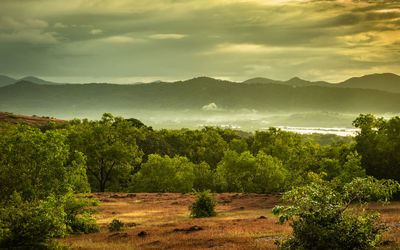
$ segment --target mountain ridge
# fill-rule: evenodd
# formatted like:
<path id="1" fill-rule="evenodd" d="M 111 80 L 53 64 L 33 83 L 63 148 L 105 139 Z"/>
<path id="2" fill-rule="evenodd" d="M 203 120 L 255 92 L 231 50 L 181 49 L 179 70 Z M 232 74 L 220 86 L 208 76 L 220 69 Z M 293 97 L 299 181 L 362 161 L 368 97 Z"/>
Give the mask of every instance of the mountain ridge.
<path id="1" fill-rule="evenodd" d="M 175 81 L 181 83 L 194 83 L 201 84 L 205 82 L 209 83 L 212 79 L 219 83 L 225 82 L 234 83 L 241 83 L 250 85 L 253 84 L 279 84 L 299 87 L 304 86 L 312 86 L 333 87 L 350 88 L 373 89 L 396 93 L 400 93 L 400 76 L 393 73 L 377 73 L 356 77 L 352 77 L 342 82 L 336 83 L 331 83 L 324 81 L 310 81 L 302 79 L 296 76 L 288 80 L 284 81 L 261 77 L 256 77 L 240 82 L 222 80 L 205 76 L 196 77 L 187 80 Z M 14 79 L 4 75 L 0 75 L 0 87 L 2 87 L 22 81 L 27 81 L 42 85 L 56 85 L 71 84 L 69 83 L 60 83 L 44 80 L 33 76 L 29 76 L 18 79 Z M 170 84 L 175 82 L 166 82 L 158 80 L 153 82 L 147 83 L 124 84 L 108 83 L 101 83 L 103 84 L 126 85 L 156 84 Z"/>
<path id="2" fill-rule="evenodd" d="M 281 84 L 249 84 L 218 80 L 211 78 L 195 78 L 190 80 L 167 83 L 161 82 L 132 85 L 104 84 L 94 84 L 41 85 L 26 81 L 22 81 L 0 88 L 0 110 L 29 114 L 44 112 L 51 114 L 55 112 L 88 112 L 92 110 L 101 110 L 105 112 L 114 112 L 120 110 L 184 110 L 201 111 L 204 106 L 214 103 L 221 110 L 256 110 L 262 112 L 302 112 L 317 111 L 362 113 L 367 112 L 400 112 L 400 93 L 393 93 L 377 90 L 367 89 L 315 86 L 296 86 Z"/>

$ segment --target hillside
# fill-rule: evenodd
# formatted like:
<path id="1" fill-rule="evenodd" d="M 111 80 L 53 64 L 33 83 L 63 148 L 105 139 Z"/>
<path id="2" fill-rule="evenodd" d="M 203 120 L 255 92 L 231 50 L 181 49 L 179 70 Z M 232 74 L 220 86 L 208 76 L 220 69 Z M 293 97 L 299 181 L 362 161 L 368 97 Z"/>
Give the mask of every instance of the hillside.
<path id="1" fill-rule="evenodd" d="M 310 81 L 302 79 L 298 77 L 294 77 L 286 81 L 277 80 L 261 77 L 252 78 L 241 82 L 248 85 L 257 84 L 279 84 L 299 87 L 310 86 L 335 87 L 354 88 L 372 89 L 385 91 L 389 92 L 400 93 L 400 76 L 392 73 L 384 73 L 382 74 L 372 74 L 359 77 L 354 77 L 338 83 L 331 83 L 324 81 Z M 18 80 L 4 75 L 0 75 L 0 87 L 13 84 L 18 82 L 25 81 L 42 85 L 57 85 L 68 84 L 66 83 L 58 83 L 45 80 L 32 76 L 24 77 Z M 197 79 L 213 79 L 206 77 L 200 77 Z M 150 84 L 161 83 L 163 81 L 155 81 Z M 138 82 L 135 85 L 145 84 L 146 83 Z"/>
<path id="2" fill-rule="evenodd" d="M 46 123 L 51 122 L 62 123 L 67 121 L 51 118 L 40 117 L 34 116 L 29 116 L 19 115 L 7 112 L 0 112 L 0 123 L 10 123 L 14 124 L 21 123 L 27 124 L 32 126 L 48 124 Z"/>
<path id="3" fill-rule="evenodd" d="M 15 79 L 4 75 L 0 75 L 0 87 L 6 86 L 9 85 L 22 81 L 27 81 L 38 84 L 43 84 L 47 85 L 60 84 L 60 83 L 53 82 L 45 80 L 32 76 L 22 77 L 24 78 L 19 79 Z"/>
<path id="4" fill-rule="evenodd" d="M 385 73 L 383 74 L 373 74 L 360 77 L 354 77 L 347 80 L 337 85 L 338 87 L 355 88 L 375 89 L 380 90 L 392 92 L 400 93 L 400 76 L 395 74 L 389 73 Z"/>
<path id="5" fill-rule="evenodd" d="M 323 81 L 318 81 L 314 82 L 305 80 L 298 77 L 294 77 L 286 81 L 272 80 L 274 79 L 265 78 L 261 77 L 257 77 L 245 81 L 242 83 L 249 84 L 272 84 L 270 83 L 276 84 L 280 84 L 294 86 L 321 86 L 328 87 L 337 86 L 334 84 Z"/>
<path id="6" fill-rule="evenodd" d="M 14 79 L 10 77 L 4 75 L 0 75 L 0 87 L 1 87 L 12 84 L 16 82 L 16 79 Z"/>
<path id="7" fill-rule="evenodd" d="M 120 110 L 138 109 L 143 110 L 187 110 L 200 111 L 203 106 L 213 103 L 221 110 L 236 110 L 245 109 L 266 112 L 292 112 L 315 111 L 350 112 L 360 113 L 367 112 L 375 112 L 379 113 L 400 111 L 400 94 L 368 89 L 310 86 L 294 86 L 278 84 L 248 84 L 223 81 L 205 77 L 201 77 L 183 81 L 168 83 L 157 83 L 130 85 L 100 84 L 40 85 L 25 81 L 20 82 L 0 88 L 0 110 L 6 110 L 12 112 L 34 114 L 41 112 L 86 111 L 95 110 L 113 112 Z"/>

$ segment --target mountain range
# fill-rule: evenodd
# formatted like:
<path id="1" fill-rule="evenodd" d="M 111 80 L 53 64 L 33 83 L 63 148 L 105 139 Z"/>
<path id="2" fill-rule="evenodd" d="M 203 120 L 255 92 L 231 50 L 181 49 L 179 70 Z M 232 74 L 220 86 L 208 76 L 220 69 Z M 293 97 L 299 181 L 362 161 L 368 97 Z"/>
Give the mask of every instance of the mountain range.
<path id="1" fill-rule="evenodd" d="M 400 76 L 392 73 L 383 73 L 381 74 L 373 74 L 367 75 L 360 77 L 353 77 L 342 82 L 338 83 L 331 83 L 324 81 L 309 81 L 296 77 L 290 79 L 286 81 L 272 80 L 273 79 L 259 77 L 250 79 L 243 82 L 249 84 L 269 84 L 271 83 L 288 85 L 295 86 L 312 86 L 335 87 L 354 88 L 373 89 L 391 92 L 400 93 Z"/>
<path id="2" fill-rule="evenodd" d="M 241 83 L 248 84 L 280 84 L 294 86 L 311 86 L 334 87 L 354 88 L 373 89 L 397 93 L 400 93 L 400 76 L 392 73 L 383 73 L 381 74 L 372 74 L 359 77 L 353 77 L 346 80 L 342 82 L 336 83 L 331 83 L 324 81 L 310 81 L 302 79 L 298 77 L 294 77 L 286 81 L 276 80 L 271 79 L 262 77 L 258 77 L 246 80 Z M 66 84 L 62 83 L 53 82 L 41 79 L 33 76 L 29 76 L 19 79 L 15 79 L 4 75 L 0 75 L 0 87 L 6 86 L 21 81 L 27 81 L 38 84 L 45 85 Z M 159 83 L 163 81 L 155 81 L 154 83 Z M 145 84 L 141 82 L 139 82 L 134 84 Z"/>
<path id="3" fill-rule="evenodd" d="M 392 74 L 375 74 L 357 78 L 352 78 L 342 83 L 334 84 L 323 82 L 311 82 L 296 78 L 286 81 L 279 82 L 264 78 L 256 78 L 241 83 L 214 79 L 207 77 L 199 77 L 184 81 L 170 82 L 156 82 L 144 84 L 121 85 L 115 84 L 54 84 L 34 83 L 26 79 L 0 88 L 0 111 L 16 112 L 24 114 L 89 112 L 93 111 L 116 112 L 123 110 L 171 110 L 183 110 L 207 112 L 242 110 L 255 110 L 261 112 L 304 112 L 325 111 L 332 112 L 373 113 L 400 112 L 400 76 Z M 385 89 L 385 91 L 374 89 L 358 88 L 363 81 L 365 86 Z M 394 91 L 389 92 L 389 88 Z"/>

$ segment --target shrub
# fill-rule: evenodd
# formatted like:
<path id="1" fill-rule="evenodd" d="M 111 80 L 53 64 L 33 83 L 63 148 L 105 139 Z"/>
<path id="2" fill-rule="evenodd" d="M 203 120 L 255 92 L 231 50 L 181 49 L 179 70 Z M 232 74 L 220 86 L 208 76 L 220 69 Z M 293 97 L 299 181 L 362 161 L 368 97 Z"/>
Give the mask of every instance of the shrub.
<path id="1" fill-rule="evenodd" d="M 379 213 L 369 214 L 361 207 L 371 200 L 384 201 L 391 197 L 392 193 L 397 191 L 400 185 L 396 182 L 391 180 L 377 180 L 371 177 L 367 178 L 357 178 L 345 185 L 340 192 L 334 189 L 329 182 L 316 178 L 310 185 L 296 188 L 284 194 L 283 201 L 290 202 L 290 206 L 276 206 L 272 211 L 279 219 L 280 223 L 291 220 L 291 226 L 293 229 L 293 234 L 287 239 L 281 242 L 277 242 L 281 249 L 369 249 L 377 246 L 380 240 L 380 234 L 383 230 L 377 223 L 379 217 Z M 356 201 L 360 206 L 349 206 Z"/>
<path id="2" fill-rule="evenodd" d="M 216 212 L 215 209 L 216 203 L 210 195 L 210 192 L 211 191 L 208 190 L 204 191 L 195 193 L 197 194 L 197 198 L 195 202 L 188 207 L 191 211 L 191 217 L 197 218 L 208 217 L 216 216 Z"/>
<path id="3" fill-rule="evenodd" d="M 27 202 L 22 200 L 21 196 L 17 193 L 14 193 L 6 205 L 3 204 L 0 209 L 0 249 L 7 249 L 12 248 L 31 249 L 46 248 L 51 242 L 51 238 L 64 236 L 67 230 L 64 221 L 65 214 L 62 208 L 55 205 L 55 199 L 51 197 L 45 201 Z"/>
<path id="4" fill-rule="evenodd" d="M 100 228 L 94 223 L 96 222 L 92 215 L 95 210 L 86 207 L 96 205 L 92 200 L 84 199 L 78 199 L 70 192 L 63 196 L 57 196 L 51 195 L 44 200 L 24 201 L 20 194 L 15 192 L 9 199 L 0 203 L 0 249 L 16 248 L 27 249 L 53 248 L 58 247 L 51 238 L 62 237 L 70 233 L 86 233 L 97 232 Z"/>
<path id="5" fill-rule="evenodd" d="M 110 232 L 119 231 L 121 230 L 124 225 L 125 224 L 121 221 L 117 219 L 115 219 L 109 224 L 108 228 Z"/>
<path id="6" fill-rule="evenodd" d="M 92 215 L 98 211 L 87 207 L 93 206 L 97 206 L 98 202 L 94 200 L 90 199 L 82 198 L 76 198 L 72 193 L 68 193 L 63 199 L 64 209 L 66 215 L 65 220 L 68 232 L 72 234 L 85 234 L 97 232 L 99 231 L 99 227 L 96 223 L 96 219 Z"/>

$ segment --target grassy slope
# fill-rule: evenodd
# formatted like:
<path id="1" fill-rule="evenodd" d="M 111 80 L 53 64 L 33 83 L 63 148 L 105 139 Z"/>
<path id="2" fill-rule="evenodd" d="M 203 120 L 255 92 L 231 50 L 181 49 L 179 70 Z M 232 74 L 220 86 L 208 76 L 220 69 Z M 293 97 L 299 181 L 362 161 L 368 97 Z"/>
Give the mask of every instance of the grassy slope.
<path id="1" fill-rule="evenodd" d="M 0 112 L 0 123 L 10 123 L 15 124 L 20 123 L 24 123 L 31 126 L 48 124 L 46 123 L 50 122 L 54 122 L 59 123 L 65 122 L 67 121 L 56 119 L 39 117 L 29 116 L 19 115 L 7 112 Z"/>

